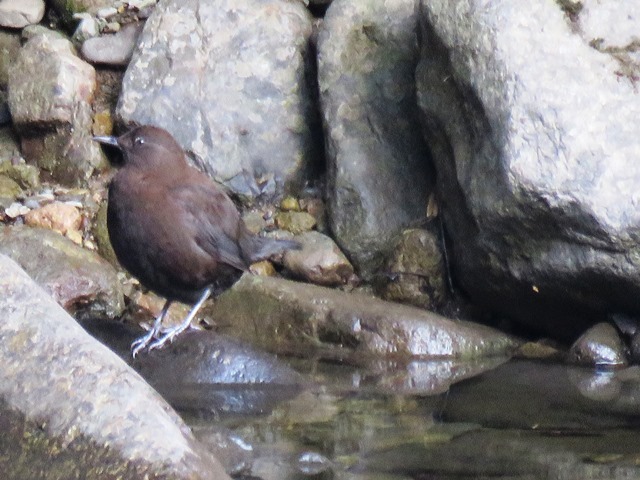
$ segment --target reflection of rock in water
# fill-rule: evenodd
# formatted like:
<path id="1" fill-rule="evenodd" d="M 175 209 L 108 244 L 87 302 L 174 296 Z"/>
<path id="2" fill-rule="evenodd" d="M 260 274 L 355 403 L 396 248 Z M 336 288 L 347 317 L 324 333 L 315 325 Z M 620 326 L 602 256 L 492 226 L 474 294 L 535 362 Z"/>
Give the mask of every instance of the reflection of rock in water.
<path id="1" fill-rule="evenodd" d="M 255 349 L 230 337 L 206 331 L 188 331 L 165 349 L 142 355 L 132 362 L 129 347 L 140 331 L 120 323 L 93 322 L 83 325 L 97 338 L 108 345 L 133 366 L 168 401 L 178 410 L 195 414 L 262 413 L 270 411 L 274 405 L 295 395 L 303 383 L 302 376 L 272 355 Z"/>

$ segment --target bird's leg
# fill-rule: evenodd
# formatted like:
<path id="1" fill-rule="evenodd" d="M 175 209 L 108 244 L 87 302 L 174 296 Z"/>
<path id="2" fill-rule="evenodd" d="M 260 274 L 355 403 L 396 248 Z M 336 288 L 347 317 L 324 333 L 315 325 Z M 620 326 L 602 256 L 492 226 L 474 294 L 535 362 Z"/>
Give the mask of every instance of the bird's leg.
<path id="1" fill-rule="evenodd" d="M 167 313 L 172 301 L 167 299 L 160 313 L 154 321 L 152 328 L 143 336 L 135 340 L 131 345 L 133 358 L 150 343 L 152 339 L 156 338 L 161 329 L 163 320 Z"/>
<path id="2" fill-rule="evenodd" d="M 171 341 L 181 333 L 188 328 L 199 310 L 212 293 L 212 287 L 207 287 L 203 292 L 200 298 L 192 308 L 183 322 L 177 326 L 166 330 L 160 338 L 150 344 L 148 348 L 150 351 L 154 349 L 162 347 L 166 342 Z"/>

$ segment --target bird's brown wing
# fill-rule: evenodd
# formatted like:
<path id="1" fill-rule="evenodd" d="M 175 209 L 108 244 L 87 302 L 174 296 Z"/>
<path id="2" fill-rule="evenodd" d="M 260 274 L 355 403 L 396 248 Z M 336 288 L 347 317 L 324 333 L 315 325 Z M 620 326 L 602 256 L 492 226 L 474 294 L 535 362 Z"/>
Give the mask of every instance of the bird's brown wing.
<path id="1" fill-rule="evenodd" d="M 170 194 L 180 205 L 182 209 L 193 221 L 192 227 L 195 232 L 195 240 L 202 249 L 221 262 L 243 271 L 248 269 L 247 261 L 243 260 L 237 240 L 239 231 L 240 216 L 233 202 L 218 188 L 210 181 L 200 183 L 183 185 L 172 188 Z"/>

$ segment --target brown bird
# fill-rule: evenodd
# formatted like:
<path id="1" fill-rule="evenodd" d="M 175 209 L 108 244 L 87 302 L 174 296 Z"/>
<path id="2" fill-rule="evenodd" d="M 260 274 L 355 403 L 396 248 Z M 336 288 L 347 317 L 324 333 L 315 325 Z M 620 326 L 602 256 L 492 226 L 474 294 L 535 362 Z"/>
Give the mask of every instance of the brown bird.
<path id="1" fill-rule="evenodd" d="M 199 309 L 210 295 L 219 293 L 231 285 L 250 264 L 282 253 L 287 250 L 301 248 L 297 242 L 260 237 L 249 232 L 233 202 L 208 176 L 189 165 L 181 147 L 167 131 L 153 126 L 138 127 L 119 137 L 93 137 L 98 142 L 118 148 L 123 154 L 124 164 L 111 181 L 109 188 L 107 223 L 110 240 L 119 262 L 147 288 L 166 298 L 166 302 L 150 331 L 132 344 L 133 357 L 146 348 L 150 350 L 160 347 L 188 328 Z M 174 328 L 162 329 L 162 322 L 173 300 L 194 305 L 182 323 Z"/>

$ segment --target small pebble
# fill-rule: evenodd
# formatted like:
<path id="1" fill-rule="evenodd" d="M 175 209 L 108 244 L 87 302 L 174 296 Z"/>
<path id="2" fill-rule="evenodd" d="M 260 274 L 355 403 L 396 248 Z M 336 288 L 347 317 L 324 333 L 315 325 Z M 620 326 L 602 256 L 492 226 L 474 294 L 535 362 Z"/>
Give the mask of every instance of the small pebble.
<path id="1" fill-rule="evenodd" d="M 327 286 L 334 286 L 346 284 L 354 273 L 353 266 L 331 238 L 317 231 L 310 231 L 295 237 L 302 245 L 302 250 L 290 250 L 285 253 L 284 264 L 289 270 L 297 276 L 315 284 Z"/>
<path id="2" fill-rule="evenodd" d="M 118 10 L 116 8 L 112 7 L 106 7 L 98 10 L 96 14 L 97 17 L 105 19 L 108 19 L 118 14 Z"/>
<path id="3" fill-rule="evenodd" d="M 66 232 L 65 236 L 76 244 L 78 245 L 82 245 L 83 241 L 82 233 L 78 230 L 70 230 Z"/>
<path id="4" fill-rule="evenodd" d="M 274 276 L 276 273 L 275 269 L 272 263 L 267 260 L 262 261 L 252 264 L 249 268 L 250 272 L 255 275 L 262 276 Z"/>
<path id="5" fill-rule="evenodd" d="M 599 323 L 588 329 L 572 346 L 569 352 L 568 359 L 570 363 L 593 366 L 597 365 L 602 366 L 626 366 L 628 362 L 626 356 L 625 347 L 615 327 L 608 323 Z"/>
<path id="6" fill-rule="evenodd" d="M 80 212 L 76 207 L 60 202 L 54 202 L 39 208 L 28 212 L 25 216 L 25 222 L 28 226 L 47 228 L 58 232 L 70 238 L 77 243 L 82 243 L 82 237 L 79 231 L 82 221 L 82 217 Z"/>
<path id="7" fill-rule="evenodd" d="M 291 196 L 287 196 L 281 201 L 280 208 L 284 211 L 300 211 L 300 204 L 297 198 Z"/>
<path id="8" fill-rule="evenodd" d="M 9 206 L 5 211 L 5 215 L 10 218 L 13 219 L 26 214 L 32 210 L 20 203 L 16 202 Z"/>
<path id="9" fill-rule="evenodd" d="M 291 232 L 297 234 L 312 230 L 316 225 L 316 221 L 313 216 L 306 212 L 299 212 L 290 211 L 286 212 L 279 212 L 274 219 L 277 227 Z"/>
<path id="10" fill-rule="evenodd" d="M 94 18 L 88 14 L 84 13 L 85 14 L 79 14 L 74 15 L 74 19 L 77 15 L 81 15 L 83 16 L 80 21 L 73 34 L 73 39 L 79 42 L 83 42 L 90 38 L 98 36 L 100 32 L 100 23 Z"/>
<path id="11" fill-rule="evenodd" d="M 121 27 L 121 25 L 117 22 L 108 22 L 102 30 L 103 33 L 114 33 L 120 31 Z"/>

